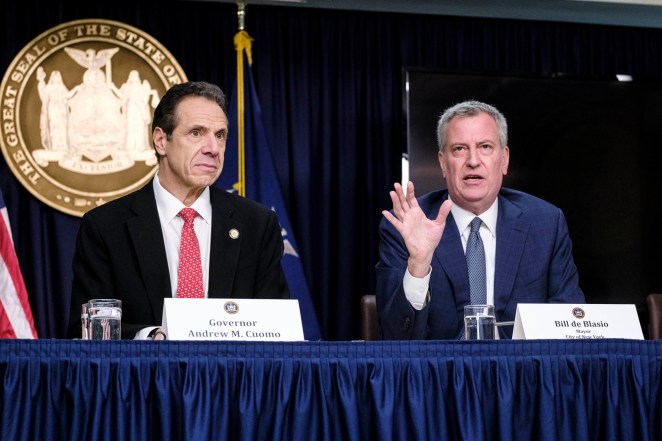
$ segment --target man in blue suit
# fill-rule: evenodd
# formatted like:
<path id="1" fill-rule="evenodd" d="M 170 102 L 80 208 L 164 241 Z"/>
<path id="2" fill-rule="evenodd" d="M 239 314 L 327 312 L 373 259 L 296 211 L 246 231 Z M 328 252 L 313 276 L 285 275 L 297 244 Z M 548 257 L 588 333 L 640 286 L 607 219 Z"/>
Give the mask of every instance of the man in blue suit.
<path id="1" fill-rule="evenodd" d="M 412 182 L 407 183 L 407 193 L 397 182 L 390 194 L 394 210 L 385 211 L 380 227 L 380 259 L 377 265 L 377 306 L 383 339 L 457 339 L 463 335 L 463 310 L 470 302 L 470 283 L 465 253 L 472 220 L 476 217 L 481 219 L 479 233 L 484 246 L 486 282 L 486 303 L 495 305 L 496 321 L 513 321 L 518 303 L 585 303 L 584 295 L 579 286 L 567 224 L 561 210 L 547 202 L 523 192 L 502 188 L 502 182 L 508 168 L 507 123 L 505 117 L 493 106 L 477 101 L 466 101 L 447 109 L 439 119 L 437 131 L 439 149 L 438 159 L 448 189 L 432 192 L 416 199 Z M 511 338 L 513 327 L 500 327 L 500 338 Z"/>

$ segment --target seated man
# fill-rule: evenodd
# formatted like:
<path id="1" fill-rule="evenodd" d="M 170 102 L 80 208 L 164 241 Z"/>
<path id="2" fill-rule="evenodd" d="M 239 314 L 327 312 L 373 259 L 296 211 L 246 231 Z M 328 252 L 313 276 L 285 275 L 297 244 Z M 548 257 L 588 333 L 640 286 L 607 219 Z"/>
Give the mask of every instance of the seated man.
<path id="1" fill-rule="evenodd" d="M 289 291 L 281 265 L 284 247 L 279 223 L 274 211 L 255 202 L 212 186 L 221 173 L 228 131 L 227 100 L 220 87 L 204 82 L 190 82 L 176 85 L 166 92 L 154 112 L 152 137 L 160 167 L 152 182 L 137 191 L 93 209 L 84 215 L 79 230 L 73 264 L 73 281 L 68 336 L 81 337 L 80 309 L 82 304 L 93 298 L 114 298 L 122 301 L 122 338 L 144 338 L 155 335 L 162 321 L 163 299 L 167 297 L 216 297 L 289 298 Z M 179 270 L 180 261 L 190 259 L 192 263 L 188 270 Z M 180 260 L 180 241 L 188 247 Z"/>
<path id="2" fill-rule="evenodd" d="M 416 199 L 413 183 L 408 182 L 406 195 L 401 185 L 396 183 L 390 194 L 393 205 L 393 211 L 385 211 L 380 227 L 380 259 L 376 266 L 377 276 L 376 301 L 383 339 L 458 339 L 463 335 L 463 308 L 470 303 L 495 305 L 496 321 L 513 321 L 518 303 L 585 303 L 584 295 L 578 284 L 578 274 L 572 255 L 572 247 L 565 219 L 560 209 L 534 196 L 502 187 L 503 176 L 508 172 L 507 120 L 495 107 L 476 101 L 467 101 L 447 109 L 439 119 L 437 132 L 439 164 L 447 185 L 447 190 L 434 191 Z M 470 276 L 467 260 L 476 261 L 475 254 L 480 256 L 480 277 Z M 512 337 L 512 327 L 500 327 L 500 338 Z"/>

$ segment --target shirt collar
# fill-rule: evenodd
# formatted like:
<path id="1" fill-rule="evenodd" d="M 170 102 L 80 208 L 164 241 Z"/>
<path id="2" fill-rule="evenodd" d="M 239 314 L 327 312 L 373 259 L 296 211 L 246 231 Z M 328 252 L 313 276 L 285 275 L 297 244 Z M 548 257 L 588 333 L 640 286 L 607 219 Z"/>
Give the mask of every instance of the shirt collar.
<path id="1" fill-rule="evenodd" d="M 475 214 L 464 209 L 453 203 L 451 208 L 451 212 L 461 235 L 465 232 L 471 222 L 476 216 Z M 491 206 L 484 212 L 478 215 L 493 237 L 496 235 L 496 227 L 498 212 L 498 196 Z M 449 200 L 451 200 L 450 195 L 449 196 Z"/>
<path id="2" fill-rule="evenodd" d="M 164 217 L 169 222 L 177 216 L 181 210 L 186 206 L 160 184 L 157 171 L 154 178 L 153 183 L 154 192 L 157 206 Z M 196 210 L 199 216 L 209 224 L 211 219 L 211 205 L 209 188 L 207 187 L 198 198 L 190 207 Z"/>

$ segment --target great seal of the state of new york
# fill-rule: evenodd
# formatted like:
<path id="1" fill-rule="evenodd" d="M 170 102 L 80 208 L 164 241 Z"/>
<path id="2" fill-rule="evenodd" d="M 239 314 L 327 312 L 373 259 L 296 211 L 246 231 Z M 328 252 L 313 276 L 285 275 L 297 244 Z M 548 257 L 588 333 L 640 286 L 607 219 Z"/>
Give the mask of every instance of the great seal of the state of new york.
<path id="1" fill-rule="evenodd" d="M 28 43 L 14 59 L 4 75 L 0 88 L 2 119 L 0 126 L 0 148 L 13 174 L 30 193 L 48 205 L 70 215 L 81 216 L 90 209 L 140 188 L 151 179 L 159 166 L 151 142 L 151 116 L 160 98 L 172 85 L 187 81 L 184 71 L 167 49 L 151 36 L 132 26 L 115 21 L 100 19 L 82 19 L 61 24 L 46 31 Z"/>

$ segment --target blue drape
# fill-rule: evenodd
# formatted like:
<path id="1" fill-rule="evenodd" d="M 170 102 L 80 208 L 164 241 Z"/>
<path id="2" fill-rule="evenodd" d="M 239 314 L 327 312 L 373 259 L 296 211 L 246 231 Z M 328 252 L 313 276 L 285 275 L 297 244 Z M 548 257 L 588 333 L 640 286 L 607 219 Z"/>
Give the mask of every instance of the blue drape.
<path id="1" fill-rule="evenodd" d="M 519 72 L 528 74 L 609 75 L 626 72 L 637 78 L 662 79 L 662 30 L 496 19 L 337 11 L 306 8 L 248 5 L 246 28 L 253 38 L 254 78 L 263 113 L 263 119 L 307 278 L 325 340 L 348 340 L 359 337 L 359 296 L 373 292 L 378 243 L 377 228 L 382 210 L 390 207 L 388 191 L 400 177 L 401 155 L 406 149 L 402 94 L 404 66 L 477 72 Z M 39 34 L 63 22 L 77 19 L 98 18 L 122 21 L 152 35 L 174 55 L 190 79 L 215 81 L 228 93 L 234 86 L 235 56 L 232 40 L 237 29 L 235 4 L 187 0 L 155 4 L 141 0 L 127 4 L 24 0 L 4 5 L 0 14 L 0 71 L 4 72 L 18 52 Z M 47 338 L 64 336 L 67 321 L 73 245 L 79 219 L 57 212 L 38 201 L 20 185 L 0 157 L 0 187 L 5 197 L 39 336 Z M 633 303 L 643 304 L 646 293 L 662 290 L 659 253 L 662 237 L 648 235 L 645 240 L 621 243 L 622 249 L 644 262 L 641 280 L 628 280 L 627 286 L 616 286 L 604 277 L 618 272 L 625 255 L 617 256 L 599 266 L 580 252 L 596 245 L 574 236 L 581 285 L 592 303 L 606 302 L 626 291 Z M 638 194 L 646 204 L 647 218 L 633 231 L 642 232 L 653 227 L 662 214 L 660 204 L 650 204 L 662 190 L 656 167 L 662 151 L 651 142 L 651 151 L 638 152 L 640 175 L 649 177 Z M 597 194 L 616 213 L 629 207 L 611 207 L 609 195 Z M 613 176 L 629 187 L 631 176 Z M 568 218 L 581 217 L 583 213 L 568 213 Z M 626 145 L 622 154 L 633 154 Z"/>
<path id="2" fill-rule="evenodd" d="M 653 440 L 662 437 L 662 343 L 630 340 L 441 342 L 314 342 L 308 343 L 89 341 L 45 340 L 32 341 L 0 340 L 0 438 L 15 440 L 53 439 L 138 440 L 224 439 L 229 440 L 410 440 Z"/>

